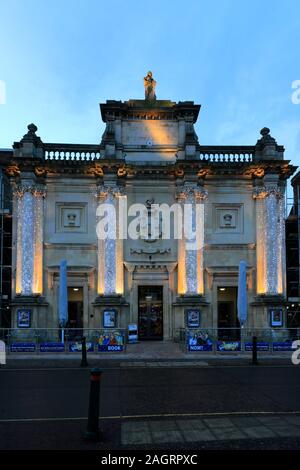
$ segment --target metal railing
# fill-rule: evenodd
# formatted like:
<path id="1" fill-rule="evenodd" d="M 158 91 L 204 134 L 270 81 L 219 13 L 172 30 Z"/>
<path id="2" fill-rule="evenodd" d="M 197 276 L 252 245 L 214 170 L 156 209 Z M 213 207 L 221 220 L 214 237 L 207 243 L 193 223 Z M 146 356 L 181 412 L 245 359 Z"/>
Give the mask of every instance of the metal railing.
<path id="1" fill-rule="evenodd" d="M 86 346 L 87 352 L 101 353 L 108 352 L 124 352 L 126 349 L 126 330 L 117 328 L 103 329 L 77 329 L 67 328 L 63 329 L 13 328 L 2 328 L 0 331 L 0 340 L 5 341 L 7 353 L 54 353 L 65 352 L 72 353 L 81 352 L 82 346 L 81 342 L 83 335 L 86 339 Z"/>
<path id="2" fill-rule="evenodd" d="M 82 346 L 81 342 L 83 335 L 86 339 L 87 352 L 101 353 L 108 352 L 125 352 L 128 340 L 126 329 L 115 328 L 105 329 L 74 329 L 68 328 L 64 329 L 20 328 L 0 328 L 0 340 L 5 341 L 7 354 L 14 353 L 74 353 L 81 352 Z M 293 351 L 293 341 L 300 340 L 300 328 L 267 328 L 263 329 L 251 328 L 221 328 L 217 329 L 209 328 L 182 328 L 176 330 L 174 339 L 178 342 L 181 351 L 191 353 L 232 353 L 236 352 L 245 353 L 252 351 L 252 340 L 255 335 L 257 339 L 257 348 L 258 352 L 275 353 Z"/>
<path id="3" fill-rule="evenodd" d="M 177 330 L 177 336 L 181 351 L 187 352 L 228 353 L 238 352 L 243 353 L 252 352 L 252 342 L 254 335 L 257 339 L 257 348 L 258 352 L 276 353 L 280 352 L 293 351 L 293 342 L 300 339 L 300 328 L 267 328 L 263 329 L 251 328 L 221 328 L 217 329 L 209 328 L 182 328 Z"/>

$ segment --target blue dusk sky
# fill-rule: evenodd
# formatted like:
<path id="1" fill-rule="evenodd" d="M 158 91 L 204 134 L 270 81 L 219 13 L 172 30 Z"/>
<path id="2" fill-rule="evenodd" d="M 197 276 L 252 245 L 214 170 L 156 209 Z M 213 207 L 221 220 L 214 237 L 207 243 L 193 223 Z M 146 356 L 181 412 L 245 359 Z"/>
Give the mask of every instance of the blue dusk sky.
<path id="1" fill-rule="evenodd" d="M 157 82 L 157 99 L 192 100 L 202 105 L 196 129 L 201 144 L 255 144 L 261 128 L 267 125 L 278 142 L 286 147 L 286 158 L 300 165 L 300 104 L 292 103 L 292 82 L 300 79 L 300 2 L 296 0 L 275 1 L 237 0 L 195 1 L 139 0 L 54 0 L 50 2 L 29 0 L 0 0 L 0 79 L 2 94 L 0 109 L 0 147 L 8 148 L 25 133 L 27 124 L 33 122 L 38 126 L 38 133 L 45 142 L 99 143 L 104 128 L 99 112 L 99 103 L 108 99 L 127 100 L 131 98 L 142 99 L 144 95 L 143 76 L 151 69 Z"/>

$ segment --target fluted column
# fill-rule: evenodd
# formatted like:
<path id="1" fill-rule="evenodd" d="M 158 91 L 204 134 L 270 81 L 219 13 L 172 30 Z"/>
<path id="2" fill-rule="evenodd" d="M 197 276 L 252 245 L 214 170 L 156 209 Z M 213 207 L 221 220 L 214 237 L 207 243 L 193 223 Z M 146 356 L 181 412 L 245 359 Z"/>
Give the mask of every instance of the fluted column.
<path id="1" fill-rule="evenodd" d="M 181 202 L 183 211 L 183 235 L 178 244 L 178 294 L 198 295 L 204 293 L 203 264 L 204 228 L 204 204 L 207 197 L 207 191 L 195 184 L 190 184 L 186 183 L 183 188 L 178 194 L 178 200 Z M 197 239 L 193 238 L 196 234 Z"/>
<path id="2" fill-rule="evenodd" d="M 120 205 L 118 201 L 123 195 L 123 188 L 116 186 L 101 185 L 98 189 L 97 193 L 99 204 L 104 204 L 108 222 L 105 237 L 98 233 L 98 294 L 109 295 L 122 294 L 124 290 L 124 278 L 123 255 L 123 239 L 120 233 L 120 229 L 119 222 L 121 218 L 119 213 Z"/>
<path id="3" fill-rule="evenodd" d="M 276 185 L 267 185 L 254 188 L 253 196 L 256 200 L 256 246 L 257 268 L 257 293 L 272 295 L 283 294 L 285 289 L 285 236 L 284 213 L 284 195 L 282 189 Z"/>
<path id="4" fill-rule="evenodd" d="M 29 296 L 35 294 L 42 294 L 43 288 L 43 208 L 45 193 L 44 187 L 37 185 L 23 184 L 16 187 L 14 193 L 16 200 L 17 224 L 16 269 L 16 294 L 21 294 L 24 296 Z"/>

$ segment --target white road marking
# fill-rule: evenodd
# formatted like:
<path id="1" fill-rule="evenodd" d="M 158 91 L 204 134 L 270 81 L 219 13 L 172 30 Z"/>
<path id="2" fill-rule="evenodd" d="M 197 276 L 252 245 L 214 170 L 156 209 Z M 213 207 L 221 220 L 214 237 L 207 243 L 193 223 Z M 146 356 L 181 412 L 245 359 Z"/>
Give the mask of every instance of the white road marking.
<path id="1" fill-rule="evenodd" d="M 300 410 L 298 411 L 280 411 L 276 412 L 270 411 L 248 411 L 218 412 L 181 413 L 170 413 L 152 414 L 130 415 L 124 415 L 102 416 L 98 418 L 101 420 L 108 420 L 131 419 L 137 419 L 162 418 L 201 417 L 229 416 L 233 415 L 238 416 L 251 416 L 264 415 L 268 416 L 285 415 L 300 415 Z M 46 418 L 26 418 L 4 419 L 0 419 L 0 423 L 11 423 L 26 422 L 69 421 L 87 420 L 87 417 L 50 417 Z"/>
<path id="2" fill-rule="evenodd" d="M 85 367 L 80 367 L 66 368 L 60 367 L 56 368 L 48 367 L 46 368 L 8 368 L 4 369 L 0 368 L 0 372 L 8 372 L 13 371 L 17 372 L 26 371 L 67 371 L 72 370 L 72 371 L 76 370 L 89 371 L 89 367 L 83 368 Z"/>

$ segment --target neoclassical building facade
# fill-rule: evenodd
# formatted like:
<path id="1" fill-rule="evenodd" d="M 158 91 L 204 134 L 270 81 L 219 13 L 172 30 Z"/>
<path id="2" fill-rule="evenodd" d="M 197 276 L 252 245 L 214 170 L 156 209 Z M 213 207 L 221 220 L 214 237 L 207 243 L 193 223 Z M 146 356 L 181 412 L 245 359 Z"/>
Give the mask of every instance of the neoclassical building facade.
<path id="1" fill-rule="evenodd" d="M 276 143 L 268 128 L 262 129 L 260 138 L 255 145 L 235 146 L 204 146 L 199 143 L 194 127 L 201 107 L 191 101 L 177 103 L 166 100 L 157 100 L 155 95 L 145 100 L 130 100 L 125 102 L 110 100 L 100 106 L 101 115 L 106 127 L 100 144 L 91 145 L 45 143 L 37 135 L 37 127 L 31 123 L 23 138 L 14 144 L 9 156 L 1 160 L 13 188 L 13 232 L 12 327 L 17 326 L 17 311 L 29 308 L 32 312 L 31 327 L 58 328 L 58 314 L 59 265 L 63 258 L 67 261 L 70 325 L 79 328 L 103 328 L 103 312 L 109 310 L 116 312 L 116 327 L 125 329 L 130 322 L 138 325 L 140 339 L 172 339 L 178 329 L 186 325 L 186 313 L 192 310 L 200 312 L 200 328 L 238 328 L 237 303 L 238 270 L 241 259 L 247 262 L 248 318 L 245 326 L 263 328 L 270 326 L 269 307 L 285 307 L 285 282 L 284 197 L 287 180 L 296 169 L 284 157 L 284 148 Z M 120 207 L 143 204 L 151 216 L 153 205 L 187 204 L 199 208 L 197 232 L 202 242 L 197 250 L 187 250 L 187 239 L 163 238 L 159 226 L 156 240 L 149 237 L 102 239 L 97 238 L 97 210 L 101 204 L 111 204 L 116 210 L 116 231 L 120 234 Z"/>

